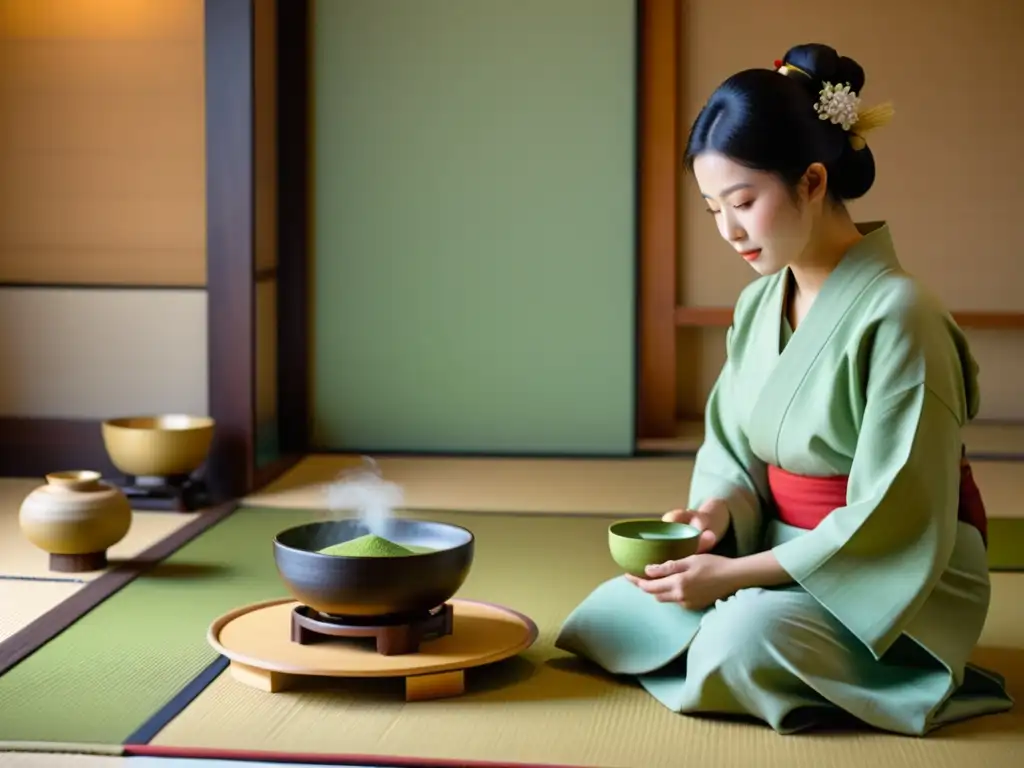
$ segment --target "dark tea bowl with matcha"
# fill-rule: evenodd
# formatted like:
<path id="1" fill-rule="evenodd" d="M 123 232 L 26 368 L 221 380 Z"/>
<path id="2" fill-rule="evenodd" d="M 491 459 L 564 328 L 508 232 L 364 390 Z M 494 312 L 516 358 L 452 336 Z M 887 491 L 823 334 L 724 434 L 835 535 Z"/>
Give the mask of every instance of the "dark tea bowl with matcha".
<path id="1" fill-rule="evenodd" d="M 340 519 L 306 524 L 282 531 L 275 538 L 273 546 L 276 567 L 288 590 L 297 601 L 323 614 L 348 617 L 394 617 L 424 613 L 445 603 L 460 589 L 470 571 L 474 556 L 475 539 L 470 531 L 461 527 L 442 523 L 395 518 L 388 522 L 386 538 L 370 534 L 359 519 Z"/>
<path id="2" fill-rule="evenodd" d="M 654 519 L 634 519 L 615 522 L 608 528 L 608 546 L 612 558 L 626 573 L 641 578 L 646 577 L 646 566 L 684 558 L 696 553 L 699 544 L 700 532 L 697 528 L 683 523 L 677 523 Z"/>

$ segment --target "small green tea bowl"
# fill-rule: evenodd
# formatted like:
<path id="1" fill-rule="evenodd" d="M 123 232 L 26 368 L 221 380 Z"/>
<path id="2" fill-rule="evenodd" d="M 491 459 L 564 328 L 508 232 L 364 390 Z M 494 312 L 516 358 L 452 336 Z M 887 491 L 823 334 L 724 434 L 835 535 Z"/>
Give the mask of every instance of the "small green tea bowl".
<path id="1" fill-rule="evenodd" d="M 608 532 L 608 546 L 612 558 L 626 573 L 639 577 L 646 576 L 645 568 L 649 565 L 687 557 L 696 553 L 699 544 L 700 530 L 687 524 L 670 522 L 654 519 L 621 520 L 610 526 Z"/>

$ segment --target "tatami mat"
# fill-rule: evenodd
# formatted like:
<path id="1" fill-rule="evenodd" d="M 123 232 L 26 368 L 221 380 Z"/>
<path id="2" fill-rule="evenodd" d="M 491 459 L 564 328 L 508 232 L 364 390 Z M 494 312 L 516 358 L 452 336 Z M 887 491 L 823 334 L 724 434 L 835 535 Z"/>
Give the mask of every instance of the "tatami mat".
<path id="1" fill-rule="evenodd" d="M 89 755 L 62 753 L 58 754 L 34 752 L 0 752 L 0 768 L 142 768 L 142 766 L 132 766 L 126 758 L 110 755 Z M 174 767 L 170 766 L 160 766 L 160 768 L 186 768 L 185 766 Z M 201 768 L 200 766 L 187 766 L 187 768 Z M 156 768 L 156 766 L 148 766 L 145 768 Z"/>
<path id="2" fill-rule="evenodd" d="M 213 618 L 237 605 L 287 593 L 275 570 L 270 543 L 276 532 L 314 518 L 313 513 L 288 510 L 244 510 L 238 511 L 208 529 L 151 569 L 143 572 L 0 677 L 0 749 L 10 746 L 7 742 L 121 744 L 207 666 L 217 656 L 205 641 L 206 629 Z"/>
<path id="3" fill-rule="evenodd" d="M 689 482 L 691 461 L 674 457 L 614 459 L 526 459 L 419 457 L 384 457 L 374 457 L 384 477 L 402 486 L 407 509 L 441 509 L 481 512 L 542 512 L 566 514 L 647 514 L 669 510 L 684 500 Z M 327 506 L 326 485 L 347 469 L 360 465 L 359 456 L 315 454 L 304 459 L 266 489 L 243 500 L 246 505 L 322 509 Z"/>
<path id="4" fill-rule="evenodd" d="M 62 581 L 36 581 L 32 580 L 0 579 L 0 642 L 4 641 L 71 596 L 83 587 L 82 583 Z"/>
<path id="5" fill-rule="evenodd" d="M 524 612 L 536 621 L 541 633 L 535 646 L 513 661 L 468 673 L 466 696 L 406 705 L 398 681 L 342 681 L 268 695 L 243 686 L 224 672 L 150 741 L 157 748 L 216 750 L 207 757 L 229 757 L 230 751 L 284 753 L 297 762 L 314 761 L 316 755 L 355 755 L 357 765 L 387 764 L 387 757 L 649 768 L 679 768 L 681 748 L 694 765 L 808 768 L 872 765 L 881 768 L 910 765 L 951 768 L 970 758 L 992 768 L 1020 764 L 1011 756 L 1024 746 L 1023 709 L 945 729 L 929 739 L 908 739 L 864 732 L 782 738 L 760 725 L 692 719 L 670 713 L 632 683 L 607 678 L 553 648 L 553 640 L 565 615 L 599 582 L 619 572 L 607 553 L 607 519 L 574 515 L 530 515 L 423 512 L 411 516 L 468 526 L 476 534 L 476 558 L 460 597 L 497 602 Z M 274 533 L 315 517 L 312 511 L 241 509 L 185 546 L 150 574 L 141 575 L 0 679 L 1 739 L 28 738 L 53 742 L 120 743 L 141 727 L 216 657 L 205 641 L 206 628 L 216 616 L 238 606 L 284 593 L 268 545 Z M 1024 693 L 1024 616 L 1017 605 L 1024 574 L 993 574 L 993 606 L 977 659 L 1006 675 L 1013 695 Z"/>
<path id="6" fill-rule="evenodd" d="M 523 512 L 577 514 L 657 515 L 685 503 L 691 477 L 693 460 L 683 457 L 654 457 L 618 459 L 528 459 L 409 457 L 380 457 L 375 459 L 385 478 L 402 486 L 407 509 L 439 509 L 480 512 Z M 360 459 L 354 455 L 310 455 L 263 490 L 243 500 L 246 505 L 257 506 L 323 509 L 327 507 L 326 486 L 344 471 L 359 465 Z M 975 477 L 980 486 L 991 518 L 1024 518 L 1024 463 L 1005 461 L 979 461 L 974 464 Z"/>
<path id="7" fill-rule="evenodd" d="M 131 527 L 126 537 L 107 552 L 110 565 L 107 569 L 82 573 L 65 573 L 49 571 L 47 554 L 30 543 L 22 535 L 19 524 L 19 509 L 24 498 L 44 481 L 33 479 L 5 479 L 0 479 L 0 578 L 45 579 L 68 581 L 90 581 L 97 578 L 119 563 L 131 559 L 195 519 L 199 513 L 154 512 L 148 511 L 134 513 Z"/>
<path id="8" fill-rule="evenodd" d="M 467 593 L 509 603 L 533 616 L 542 628 L 542 640 L 521 659 L 468 678 L 469 693 L 460 698 L 413 704 L 403 703 L 400 685 L 370 681 L 311 683 L 303 690 L 269 695 L 243 686 L 225 672 L 153 740 L 153 745 L 209 749 L 290 753 L 298 760 L 311 755 L 357 756 L 361 762 L 384 756 L 430 760 L 515 762 L 585 766 L 677 767 L 681 765 L 810 768 L 871 765 L 880 768 L 914 765 L 956 766 L 972 760 L 991 768 L 1019 766 L 1012 754 L 1024 747 L 1024 713 L 1019 706 L 1014 712 L 952 727 L 929 739 L 910 739 L 874 733 L 808 734 L 784 739 L 761 725 L 688 718 L 671 713 L 632 683 L 607 678 L 552 649 L 553 632 L 584 586 L 609 570 L 597 563 L 568 568 L 548 536 L 538 536 L 531 548 L 536 557 L 527 574 L 513 544 L 499 545 L 499 534 L 524 547 L 531 539 L 528 520 L 490 516 L 487 524 L 481 519 L 485 559 Z M 976 659 L 1005 673 L 1016 696 L 1024 692 L 1024 617 L 1017 608 L 1017 596 L 1024 585 L 1024 575 L 995 575 L 993 612 Z M 574 548 L 594 550 L 603 539 L 597 525 L 576 525 Z M 579 570 L 593 575 L 588 578 L 570 574 Z"/>
<path id="9" fill-rule="evenodd" d="M 919 764 L 924 758 L 941 766 L 952 750 L 958 760 L 970 755 L 991 766 L 1006 764 L 1007 750 L 1024 747 L 1024 715 L 1020 711 L 947 730 L 945 739 L 913 740 L 863 733 L 832 737 L 814 736 L 783 740 L 763 727 L 683 718 L 666 711 L 635 685 L 602 677 L 553 649 L 552 642 L 563 617 L 593 585 L 617 572 L 606 551 L 606 520 L 577 516 L 432 513 L 424 516 L 470 526 L 477 538 L 477 557 L 461 596 L 506 604 L 530 615 L 542 630 L 536 646 L 516 661 L 468 677 L 469 693 L 461 698 L 409 705 L 402 701 L 400 684 L 366 681 L 310 685 L 304 690 L 269 695 L 244 687 L 224 673 L 153 740 L 153 745 L 293 753 L 298 761 L 311 754 L 359 755 L 365 763 L 377 756 L 601 766 L 678 767 L 680 743 L 703 765 L 746 765 L 754 755 L 763 766 L 837 766 L 836 754 L 851 755 L 850 764 Z M 1024 586 L 1024 576 L 994 575 L 994 605 L 984 641 L 996 647 L 979 652 L 979 657 L 1009 676 L 1014 691 L 1024 690 L 1024 617 L 1016 608 L 1016 595 Z M 250 524 L 244 511 L 224 524 L 237 530 L 237 539 Z"/>

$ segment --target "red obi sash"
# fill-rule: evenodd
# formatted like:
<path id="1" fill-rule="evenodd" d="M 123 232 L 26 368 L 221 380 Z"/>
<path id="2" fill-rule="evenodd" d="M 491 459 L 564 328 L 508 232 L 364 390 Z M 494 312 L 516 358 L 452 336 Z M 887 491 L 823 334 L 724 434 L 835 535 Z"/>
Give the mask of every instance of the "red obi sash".
<path id="1" fill-rule="evenodd" d="M 808 530 L 813 529 L 835 509 L 847 505 L 847 476 L 814 477 L 794 474 L 769 464 L 768 469 L 768 479 L 780 520 L 789 525 Z M 987 513 L 978 487 L 975 482 L 969 461 L 964 453 L 961 462 L 960 492 L 958 510 L 958 519 L 976 528 L 980 533 L 987 548 Z"/>

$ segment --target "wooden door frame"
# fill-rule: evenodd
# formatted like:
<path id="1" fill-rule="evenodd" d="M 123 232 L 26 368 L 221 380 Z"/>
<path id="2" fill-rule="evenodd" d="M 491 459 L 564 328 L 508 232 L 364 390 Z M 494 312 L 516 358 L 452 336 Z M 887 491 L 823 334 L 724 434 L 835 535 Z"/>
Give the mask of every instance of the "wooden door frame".
<path id="1" fill-rule="evenodd" d="M 209 408 L 218 426 L 208 465 L 209 480 L 220 498 L 239 497 L 269 483 L 306 454 L 310 441 L 309 375 L 310 157 L 310 0 L 206 0 L 206 70 L 209 341 Z M 271 5 L 275 36 L 273 93 L 276 105 L 276 268 L 256 270 L 256 184 L 258 163 L 270 160 L 259 155 L 255 139 L 257 99 L 270 96 L 256 77 L 257 57 L 264 54 L 255 45 L 257 2 Z M 277 407 L 279 459 L 262 467 L 256 465 L 256 287 L 263 280 L 277 280 Z"/>

